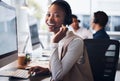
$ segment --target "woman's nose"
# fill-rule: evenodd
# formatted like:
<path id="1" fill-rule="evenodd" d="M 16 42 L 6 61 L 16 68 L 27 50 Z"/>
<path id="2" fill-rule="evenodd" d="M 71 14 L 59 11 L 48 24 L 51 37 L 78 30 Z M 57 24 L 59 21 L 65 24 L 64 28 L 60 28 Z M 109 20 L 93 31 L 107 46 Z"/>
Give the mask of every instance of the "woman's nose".
<path id="1" fill-rule="evenodd" d="M 48 19 L 50 21 L 54 21 L 54 16 L 51 15 Z"/>

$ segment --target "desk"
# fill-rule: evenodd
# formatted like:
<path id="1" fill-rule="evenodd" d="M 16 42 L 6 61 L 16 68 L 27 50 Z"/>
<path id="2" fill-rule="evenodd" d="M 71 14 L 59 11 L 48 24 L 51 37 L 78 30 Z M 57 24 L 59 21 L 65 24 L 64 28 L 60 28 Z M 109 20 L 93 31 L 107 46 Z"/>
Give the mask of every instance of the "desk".
<path id="1" fill-rule="evenodd" d="M 28 78 L 30 79 L 20 79 L 7 77 L 0 77 L 0 81 L 50 81 L 50 80 L 49 76 L 34 76 L 32 77 Z"/>
<path id="2" fill-rule="evenodd" d="M 0 81 L 50 81 L 50 76 L 45 75 L 47 76 L 43 76 L 35 75 L 37 76 L 33 76 L 27 79 L 21 79 L 8 77 L 1 77 L 0 75 Z M 16 64 L 17 66 L 17 61 L 15 61 L 1 68 L 0 69 L 0 70 L 7 69 L 17 69 L 17 68 Z"/>
<path id="3" fill-rule="evenodd" d="M 50 76 L 46 75 L 47 76 L 43 76 L 35 75 L 37 76 L 33 76 L 27 79 L 21 79 L 8 77 L 1 77 L 0 75 L 0 81 L 50 81 Z M 17 69 L 17 60 L 1 68 L 0 69 L 0 70 L 11 69 Z M 41 61 L 40 60 L 40 62 L 41 62 Z"/>

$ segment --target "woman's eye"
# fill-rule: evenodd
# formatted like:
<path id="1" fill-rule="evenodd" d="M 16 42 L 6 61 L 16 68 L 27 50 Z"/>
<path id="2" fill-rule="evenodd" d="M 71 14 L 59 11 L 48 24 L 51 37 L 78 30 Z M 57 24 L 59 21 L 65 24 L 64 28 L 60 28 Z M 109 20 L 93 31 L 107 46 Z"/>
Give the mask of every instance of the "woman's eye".
<path id="1" fill-rule="evenodd" d="M 58 14 L 53 14 L 47 13 L 46 16 L 49 17 L 53 15 L 53 17 L 57 18 L 61 16 Z"/>
<path id="2" fill-rule="evenodd" d="M 47 17 L 51 17 L 50 16 L 49 12 L 48 14 L 46 14 Z"/>
<path id="3" fill-rule="evenodd" d="M 55 14 L 54 17 L 61 17 L 57 14 Z"/>

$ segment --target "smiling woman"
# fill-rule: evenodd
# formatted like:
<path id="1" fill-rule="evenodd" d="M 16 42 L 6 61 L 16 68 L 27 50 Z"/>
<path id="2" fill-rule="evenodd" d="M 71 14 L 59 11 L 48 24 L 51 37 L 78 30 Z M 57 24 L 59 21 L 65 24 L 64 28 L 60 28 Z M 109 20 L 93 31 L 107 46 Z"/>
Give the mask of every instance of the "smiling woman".
<path id="1" fill-rule="evenodd" d="M 46 16 L 46 24 L 48 25 L 49 29 L 50 32 L 54 32 L 54 33 L 58 32 L 61 26 L 64 22 L 65 14 L 63 10 L 58 6 L 57 5 L 53 5 L 51 6 L 50 6 L 49 10 Z"/>
<path id="2" fill-rule="evenodd" d="M 73 32 L 68 31 L 66 25 L 70 25 L 72 22 L 72 20 L 71 13 L 72 15 L 71 8 L 67 2 L 63 0 L 64 1 L 59 0 L 61 1 L 56 1 L 52 3 L 48 9 L 48 11 L 46 17 L 46 24 L 48 25 L 49 31 L 54 33 L 54 36 L 52 40 L 53 44 L 53 51 L 50 62 L 50 66 L 48 70 L 48 68 L 40 67 L 41 66 L 32 67 L 29 72 L 30 73 L 36 72 L 38 75 L 38 73 L 42 73 L 49 72 L 50 71 L 52 75 L 51 81 L 93 81 L 92 75 L 89 63 L 86 53 L 84 57 L 83 57 L 84 47 L 83 40 L 79 37 L 73 34 Z M 83 62 L 83 59 L 84 59 L 87 58 L 85 62 Z M 87 64 L 87 66 L 84 66 L 84 64 Z"/>
<path id="3" fill-rule="evenodd" d="M 46 24 L 48 25 L 51 32 L 54 31 L 54 33 L 58 32 L 59 30 L 62 25 L 62 24 L 66 26 L 66 25 L 70 25 L 72 22 L 71 14 L 72 14 L 70 6 L 66 3 L 66 5 L 62 4 L 64 3 L 59 4 L 59 2 L 53 2 L 49 8 L 48 11 L 46 18 Z"/>

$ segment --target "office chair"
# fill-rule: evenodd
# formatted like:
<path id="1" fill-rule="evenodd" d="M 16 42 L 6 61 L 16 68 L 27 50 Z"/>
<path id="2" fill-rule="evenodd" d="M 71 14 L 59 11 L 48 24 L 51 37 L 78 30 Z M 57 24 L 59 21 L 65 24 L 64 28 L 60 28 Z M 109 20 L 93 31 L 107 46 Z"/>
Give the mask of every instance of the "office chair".
<path id="1" fill-rule="evenodd" d="M 98 39 L 85 39 L 84 42 L 87 49 L 88 55 L 90 62 L 91 67 L 93 75 L 94 81 L 114 81 L 117 67 L 119 56 L 119 42 L 115 40 L 108 40 L 100 39 L 102 40 Z"/>

